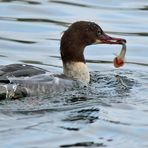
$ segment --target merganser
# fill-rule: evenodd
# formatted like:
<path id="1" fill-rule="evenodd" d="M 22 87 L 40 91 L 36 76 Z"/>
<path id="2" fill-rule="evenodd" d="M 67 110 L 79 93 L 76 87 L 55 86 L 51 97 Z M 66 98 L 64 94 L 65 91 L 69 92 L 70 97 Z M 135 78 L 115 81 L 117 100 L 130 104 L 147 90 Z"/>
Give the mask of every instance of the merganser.
<path id="1" fill-rule="evenodd" d="M 90 76 L 83 53 L 86 46 L 94 44 L 121 44 L 126 43 L 125 39 L 111 37 L 104 33 L 100 26 L 93 22 L 85 21 L 79 21 L 72 24 L 64 33 L 61 39 L 60 47 L 60 51 L 63 64 L 63 74 L 57 75 L 52 74 L 48 71 L 34 66 L 22 64 L 12 64 L 0 67 L 0 99 L 9 98 L 20 98 L 32 95 L 45 94 L 49 94 L 53 92 L 62 91 L 68 88 L 74 87 L 79 83 L 87 85 L 90 81 Z"/>

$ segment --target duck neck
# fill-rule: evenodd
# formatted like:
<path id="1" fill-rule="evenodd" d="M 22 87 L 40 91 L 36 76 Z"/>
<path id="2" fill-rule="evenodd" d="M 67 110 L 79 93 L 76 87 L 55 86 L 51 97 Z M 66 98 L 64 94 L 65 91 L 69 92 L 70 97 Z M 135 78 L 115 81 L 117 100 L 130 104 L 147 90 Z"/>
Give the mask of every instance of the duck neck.
<path id="1" fill-rule="evenodd" d="M 74 62 L 70 61 L 72 62 L 63 63 L 64 73 L 66 76 L 75 80 L 78 80 L 87 84 L 88 84 L 90 80 L 90 76 L 87 66 L 84 62 Z"/>
<path id="2" fill-rule="evenodd" d="M 86 63 L 85 65 L 85 60 L 83 52 L 86 45 L 84 44 L 82 39 L 78 39 L 76 35 L 72 31 L 73 36 L 69 31 L 65 31 L 61 39 L 60 49 L 62 61 L 63 61 L 63 66 L 64 74 L 68 77 L 72 79 L 78 80 L 83 82 L 87 84 L 89 83 L 90 79 L 90 77 L 88 69 Z"/>

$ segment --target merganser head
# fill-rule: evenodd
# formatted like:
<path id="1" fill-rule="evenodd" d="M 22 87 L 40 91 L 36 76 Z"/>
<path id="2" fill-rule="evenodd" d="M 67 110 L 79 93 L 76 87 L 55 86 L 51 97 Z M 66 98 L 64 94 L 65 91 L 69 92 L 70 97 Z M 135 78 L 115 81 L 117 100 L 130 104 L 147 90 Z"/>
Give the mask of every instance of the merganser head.
<path id="1" fill-rule="evenodd" d="M 80 21 L 72 24 L 64 33 L 61 39 L 60 52 L 61 50 L 61 57 L 63 62 L 64 70 L 64 74 L 69 77 L 88 83 L 90 79 L 89 77 L 89 73 L 85 64 L 85 60 L 83 52 L 84 52 L 84 48 L 89 45 L 96 44 L 121 44 L 126 42 L 126 40 L 124 39 L 111 37 L 105 34 L 103 30 L 102 30 L 100 26 L 93 22 L 81 21 Z"/>

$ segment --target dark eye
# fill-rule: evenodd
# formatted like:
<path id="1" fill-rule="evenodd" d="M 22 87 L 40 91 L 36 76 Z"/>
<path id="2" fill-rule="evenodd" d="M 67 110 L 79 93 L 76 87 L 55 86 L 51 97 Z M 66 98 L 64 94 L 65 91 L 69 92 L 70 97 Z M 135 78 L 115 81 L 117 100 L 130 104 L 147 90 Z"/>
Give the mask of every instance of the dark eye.
<path id="1" fill-rule="evenodd" d="M 97 35 L 100 36 L 102 33 L 103 32 L 97 31 Z"/>

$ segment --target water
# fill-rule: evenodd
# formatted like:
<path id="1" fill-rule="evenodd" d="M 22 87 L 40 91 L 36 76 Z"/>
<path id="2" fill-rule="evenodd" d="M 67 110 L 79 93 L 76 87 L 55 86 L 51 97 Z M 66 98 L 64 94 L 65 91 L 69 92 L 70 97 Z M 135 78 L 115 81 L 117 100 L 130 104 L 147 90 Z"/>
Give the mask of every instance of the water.
<path id="1" fill-rule="evenodd" d="M 144 148 L 148 147 L 148 60 L 148 4 L 147 0 L 136 0 L 132 1 L 126 0 L 99 1 L 95 0 L 74 0 L 68 1 L 44 0 L 0 0 L 0 65 L 4 65 L 14 63 L 25 63 L 30 64 L 58 73 L 62 73 L 62 63 L 60 59 L 59 48 L 59 43 L 62 32 L 66 29 L 68 25 L 75 21 L 82 20 L 87 20 L 94 21 L 100 25 L 107 33 L 113 36 L 125 38 L 127 41 L 126 65 L 122 68 L 116 70 L 113 66 L 112 61 L 116 53 L 119 53 L 121 46 L 95 45 L 87 47 L 85 51 L 85 55 L 91 74 L 91 83 L 89 87 L 82 90 L 76 89 L 62 94 L 58 94 L 51 96 L 44 96 L 27 98 L 20 100 L 5 100 L 0 102 L 0 147 L 5 148 L 34 148 L 49 147 L 53 148 L 62 147 L 66 148 L 87 147 L 130 148 L 130 147 L 139 148 Z"/>

